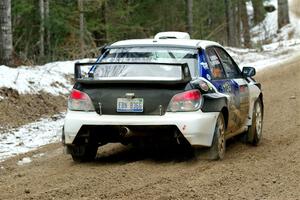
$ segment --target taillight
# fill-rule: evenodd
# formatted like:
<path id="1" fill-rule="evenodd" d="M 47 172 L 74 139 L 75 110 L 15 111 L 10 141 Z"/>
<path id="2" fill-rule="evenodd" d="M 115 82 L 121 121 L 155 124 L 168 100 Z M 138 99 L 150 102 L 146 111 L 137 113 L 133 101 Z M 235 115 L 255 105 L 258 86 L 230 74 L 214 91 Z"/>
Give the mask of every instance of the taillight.
<path id="1" fill-rule="evenodd" d="M 177 94 L 171 99 L 171 100 L 168 107 L 168 111 L 174 112 L 178 112 L 195 111 L 199 109 L 201 104 L 201 94 L 199 90 L 192 90 Z"/>
<path id="2" fill-rule="evenodd" d="M 68 102 L 68 109 L 72 110 L 81 111 L 93 111 L 95 110 L 91 100 L 89 96 L 85 93 L 75 89 L 73 89 L 69 97 Z"/>

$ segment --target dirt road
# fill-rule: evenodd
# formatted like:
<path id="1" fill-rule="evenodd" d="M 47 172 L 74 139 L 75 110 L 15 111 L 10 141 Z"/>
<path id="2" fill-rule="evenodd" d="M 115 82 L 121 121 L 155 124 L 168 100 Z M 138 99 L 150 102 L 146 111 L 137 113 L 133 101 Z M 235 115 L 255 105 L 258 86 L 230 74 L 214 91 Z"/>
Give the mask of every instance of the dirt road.
<path id="1" fill-rule="evenodd" d="M 215 162 L 199 159 L 199 157 L 188 159 L 181 155 L 176 155 L 169 153 L 163 156 L 114 145 L 106 147 L 100 152 L 97 161 L 92 163 L 77 164 L 72 161 L 69 155 L 63 155 L 61 144 L 48 145 L 36 151 L 10 159 L 0 164 L 0 199 L 146 199 L 277 199 L 300 199 L 300 90 L 300 61 L 299 57 L 285 63 L 281 63 L 279 67 L 271 68 L 258 74 L 257 79 L 262 82 L 265 101 L 264 137 L 260 146 L 256 147 L 249 146 L 237 141 L 231 141 L 228 146 L 225 159 Z M 31 156 L 33 161 L 23 166 L 18 166 L 16 161 L 26 156 Z"/>

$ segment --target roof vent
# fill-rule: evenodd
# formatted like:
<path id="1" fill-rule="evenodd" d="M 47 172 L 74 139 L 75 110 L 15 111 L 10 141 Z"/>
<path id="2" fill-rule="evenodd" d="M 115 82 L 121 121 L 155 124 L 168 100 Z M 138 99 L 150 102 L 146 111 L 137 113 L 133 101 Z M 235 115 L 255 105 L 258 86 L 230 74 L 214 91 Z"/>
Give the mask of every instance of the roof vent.
<path id="1" fill-rule="evenodd" d="M 160 32 L 156 34 L 154 38 L 155 39 L 190 39 L 190 35 L 188 33 L 184 32 Z"/>

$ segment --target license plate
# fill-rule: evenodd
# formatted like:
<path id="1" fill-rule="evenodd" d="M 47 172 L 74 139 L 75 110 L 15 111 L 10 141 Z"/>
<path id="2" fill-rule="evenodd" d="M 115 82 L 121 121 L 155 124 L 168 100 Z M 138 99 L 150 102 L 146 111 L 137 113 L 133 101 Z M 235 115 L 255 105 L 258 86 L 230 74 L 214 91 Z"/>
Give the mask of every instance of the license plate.
<path id="1" fill-rule="evenodd" d="M 117 101 L 117 112 L 143 112 L 143 98 L 131 98 L 133 99 L 127 98 L 118 98 Z"/>

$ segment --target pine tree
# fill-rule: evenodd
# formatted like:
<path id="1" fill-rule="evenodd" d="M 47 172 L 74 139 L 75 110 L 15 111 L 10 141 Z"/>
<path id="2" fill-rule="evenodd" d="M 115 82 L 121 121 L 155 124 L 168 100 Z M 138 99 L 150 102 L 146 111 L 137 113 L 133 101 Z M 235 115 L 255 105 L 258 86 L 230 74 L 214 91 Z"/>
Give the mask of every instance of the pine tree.
<path id="1" fill-rule="evenodd" d="M 246 47 L 250 46 L 250 40 L 249 27 L 245 5 L 245 0 L 220 0 L 216 1 L 208 0 L 200 0 L 196 1 L 190 0 L 125 0 L 121 1 L 117 0 L 42 0 L 15 0 L 11 2 L 12 4 L 12 18 L 14 42 L 14 49 L 18 58 L 27 64 L 31 64 L 36 62 L 68 59 L 74 59 L 85 56 L 93 56 L 98 53 L 96 47 L 119 40 L 135 38 L 149 38 L 154 36 L 157 32 L 166 31 L 185 31 L 190 32 L 193 38 L 212 40 L 232 46 L 240 46 L 243 40 Z M 40 6 L 39 2 L 43 2 L 44 6 Z"/>

